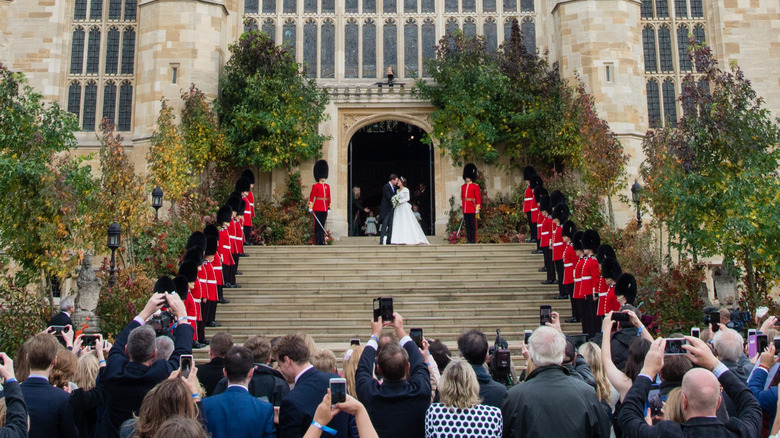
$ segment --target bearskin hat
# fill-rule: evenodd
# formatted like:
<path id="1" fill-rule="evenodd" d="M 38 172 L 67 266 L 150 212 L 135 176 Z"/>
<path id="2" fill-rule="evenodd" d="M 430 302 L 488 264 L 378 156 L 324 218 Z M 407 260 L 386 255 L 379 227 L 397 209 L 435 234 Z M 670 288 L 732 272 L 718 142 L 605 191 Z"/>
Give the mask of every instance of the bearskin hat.
<path id="1" fill-rule="evenodd" d="M 534 190 L 539 187 L 543 186 L 543 182 L 542 178 L 537 175 L 532 175 L 529 181 L 531 190 Z"/>
<path id="2" fill-rule="evenodd" d="M 243 215 L 243 211 L 244 213 L 246 210 L 247 203 L 246 202 L 244 199 L 241 199 L 239 203 L 239 210 L 237 210 L 241 213 L 238 215 Z"/>
<path id="3" fill-rule="evenodd" d="M 154 285 L 154 293 L 172 293 L 176 291 L 176 287 L 173 280 L 168 276 L 160 276 Z"/>
<path id="4" fill-rule="evenodd" d="M 568 202 L 564 194 L 559 190 L 555 190 L 550 193 L 551 200 L 554 206 L 560 203 L 564 203 Z"/>
<path id="5" fill-rule="evenodd" d="M 616 259 L 612 257 L 606 257 L 601 263 L 601 276 L 606 279 L 611 279 L 615 282 L 620 277 L 622 273 L 622 269 L 620 265 Z"/>
<path id="6" fill-rule="evenodd" d="M 559 223 L 563 224 L 568 221 L 569 215 L 570 215 L 568 205 L 567 207 L 566 203 L 561 202 L 553 206 L 552 217 L 554 219 L 558 219 Z M 551 201 L 554 199 L 550 196 Z"/>
<path id="7" fill-rule="evenodd" d="M 623 296 L 628 304 L 634 305 L 637 293 L 637 284 L 636 280 L 634 276 L 628 273 L 623 273 L 617 280 L 614 289 L 616 296 Z"/>
<path id="8" fill-rule="evenodd" d="M 536 200 L 537 204 L 541 201 L 541 197 L 544 196 L 549 195 L 547 189 L 540 185 L 541 186 L 538 186 L 533 190 L 534 194 L 535 202 Z"/>
<path id="9" fill-rule="evenodd" d="M 546 212 L 549 214 L 551 213 L 552 209 L 550 197 L 546 195 L 542 195 L 538 203 L 539 205 L 539 210 L 542 211 Z"/>
<path id="10" fill-rule="evenodd" d="M 217 222 L 220 226 L 224 223 L 229 223 L 232 219 L 232 209 L 229 205 L 225 205 L 219 209 L 216 216 Z"/>
<path id="11" fill-rule="evenodd" d="M 569 220 L 566 220 L 562 225 L 563 229 L 562 232 L 562 236 L 564 237 L 568 237 L 572 239 L 574 234 L 577 232 L 576 225 L 573 221 Z"/>
<path id="12" fill-rule="evenodd" d="M 526 181 L 530 181 L 532 177 L 532 176 L 536 175 L 535 169 L 531 166 L 526 166 L 523 173 L 525 182 Z"/>
<path id="13" fill-rule="evenodd" d="M 609 257 L 613 258 L 617 258 L 616 254 L 614 250 L 610 245 L 606 244 L 601 244 L 598 248 L 596 252 L 596 256 L 598 263 L 602 263 L 605 258 Z"/>
<path id="14" fill-rule="evenodd" d="M 250 191 L 250 184 L 251 184 L 249 180 L 243 177 L 241 177 L 236 181 L 235 188 L 235 192 L 239 193 L 248 192 Z"/>
<path id="15" fill-rule="evenodd" d="M 578 250 L 583 250 L 582 239 L 584 232 L 582 231 L 575 231 L 573 234 L 572 239 L 572 243 L 573 249 Z"/>
<path id="16" fill-rule="evenodd" d="M 463 173 L 463 179 L 471 179 L 472 181 L 476 181 L 477 177 L 477 168 L 475 164 L 471 163 L 467 163 L 464 168 Z"/>
<path id="17" fill-rule="evenodd" d="M 206 244 L 206 238 L 205 234 L 199 231 L 194 231 L 189 237 L 186 244 L 186 249 L 188 250 L 195 247 L 199 247 L 201 251 L 205 250 Z"/>
<path id="18" fill-rule="evenodd" d="M 241 206 L 241 202 L 242 200 L 240 195 L 234 192 L 231 193 L 226 202 L 226 205 L 230 206 L 233 212 L 237 212 L 237 215 L 242 215 L 244 210 Z"/>
<path id="19" fill-rule="evenodd" d="M 212 236 L 208 236 L 206 239 L 207 243 L 206 245 L 205 254 L 206 256 L 215 255 L 217 251 L 218 241 L 217 237 Z"/>
<path id="20" fill-rule="evenodd" d="M 251 184 L 255 184 L 255 176 L 252 170 L 250 169 L 246 169 L 242 172 L 241 177 L 246 178 L 250 183 Z"/>
<path id="21" fill-rule="evenodd" d="M 197 281 L 198 264 L 194 261 L 185 259 L 180 265 L 178 275 L 186 278 L 186 281 L 191 283 Z M 177 290 L 178 293 L 178 287 Z"/>
<path id="22" fill-rule="evenodd" d="M 186 251 L 184 255 L 182 260 L 185 261 L 189 260 L 194 262 L 199 267 L 203 262 L 203 254 L 205 249 L 197 246 L 191 248 Z"/>
<path id="23" fill-rule="evenodd" d="M 179 275 L 172 280 L 175 285 L 175 290 L 183 302 L 186 299 L 189 293 L 189 289 L 188 282 L 187 278 L 183 275 Z"/>
<path id="24" fill-rule="evenodd" d="M 211 237 L 213 237 L 217 239 L 219 238 L 219 231 L 216 225 L 212 224 L 208 224 L 204 229 L 203 232 L 206 237 L 206 238 Z"/>
<path id="25" fill-rule="evenodd" d="M 314 164 L 313 175 L 316 182 L 323 178 L 328 179 L 329 169 L 328 164 L 326 160 L 319 160 Z"/>
<path id="26" fill-rule="evenodd" d="M 593 230 L 586 230 L 582 237 L 582 246 L 584 250 L 590 250 L 595 253 L 600 245 L 600 237 L 597 231 Z"/>

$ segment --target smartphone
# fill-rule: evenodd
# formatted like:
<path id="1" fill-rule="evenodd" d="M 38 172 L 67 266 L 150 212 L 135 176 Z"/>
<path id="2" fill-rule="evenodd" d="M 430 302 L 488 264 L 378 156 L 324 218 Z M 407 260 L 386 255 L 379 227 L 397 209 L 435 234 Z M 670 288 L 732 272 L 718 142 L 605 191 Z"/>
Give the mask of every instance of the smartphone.
<path id="1" fill-rule="evenodd" d="M 422 348 L 423 334 L 423 329 L 421 328 L 411 328 L 410 331 L 410 336 L 413 341 L 414 341 L 418 348 Z"/>
<path id="2" fill-rule="evenodd" d="M 753 336 L 757 334 L 757 330 L 755 329 L 748 329 L 748 337 Z"/>
<path id="3" fill-rule="evenodd" d="M 756 344 L 757 352 L 759 353 L 763 353 L 768 346 L 768 339 L 767 335 L 763 334 L 759 334 L 761 335 L 756 335 Z"/>
<path id="4" fill-rule="evenodd" d="M 780 337 L 774 337 L 773 339 L 773 343 L 775 347 L 776 353 L 776 355 L 779 354 L 778 352 L 780 352 Z"/>
<path id="5" fill-rule="evenodd" d="M 626 322 L 630 320 L 630 316 L 625 312 L 613 312 L 612 315 L 612 320 L 618 322 Z"/>
<path id="6" fill-rule="evenodd" d="M 698 327 L 692 327 L 691 330 L 691 337 L 698 338 L 700 338 L 700 333 L 701 335 L 700 328 Z"/>
<path id="7" fill-rule="evenodd" d="M 720 317 L 720 313 L 716 311 L 717 312 L 711 312 L 709 315 L 710 323 L 712 326 L 712 330 L 713 334 L 719 330 L 719 324 L 721 320 Z"/>
<path id="8" fill-rule="evenodd" d="M 391 297 L 378 297 L 373 300 L 374 317 L 374 321 L 377 321 L 380 316 L 384 322 L 389 322 L 394 321 L 393 298 Z"/>
<path id="9" fill-rule="evenodd" d="M 576 349 L 578 349 L 580 346 L 588 341 L 588 335 L 586 334 L 574 334 L 569 336 Z"/>
<path id="10" fill-rule="evenodd" d="M 94 348 L 99 338 L 99 336 L 95 335 L 83 335 L 81 336 L 82 346 L 87 347 Z"/>
<path id="11" fill-rule="evenodd" d="M 192 369 L 193 363 L 193 355 L 180 355 L 180 374 L 182 378 L 187 379 L 189 376 Z"/>
<path id="12" fill-rule="evenodd" d="M 664 355 L 681 355 L 688 354 L 686 350 L 682 348 L 683 345 L 687 345 L 689 343 L 683 338 L 666 338 L 666 344 L 664 352 Z"/>
<path id="13" fill-rule="evenodd" d="M 533 332 L 532 330 L 525 330 L 524 333 L 524 344 L 528 345 L 529 340 Z"/>
<path id="14" fill-rule="evenodd" d="M 551 323 L 552 321 L 551 314 L 552 312 L 551 305 L 541 305 L 539 310 L 540 314 L 540 325 L 543 326 L 547 323 Z"/>
<path id="15" fill-rule="evenodd" d="M 359 346 L 360 344 L 360 339 L 354 338 L 350 340 L 350 346 L 355 345 Z"/>
<path id="16" fill-rule="evenodd" d="M 331 405 L 333 406 L 338 403 L 346 402 L 346 379 L 342 378 L 331 378 L 329 381 L 329 385 L 331 393 Z"/>
<path id="17" fill-rule="evenodd" d="M 52 331 L 51 333 L 56 335 L 62 333 L 62 332 L 66 332 L 66 334 L 68 330 L 68 326 L 56 325 L 52 326 L 51 327 Z"/>

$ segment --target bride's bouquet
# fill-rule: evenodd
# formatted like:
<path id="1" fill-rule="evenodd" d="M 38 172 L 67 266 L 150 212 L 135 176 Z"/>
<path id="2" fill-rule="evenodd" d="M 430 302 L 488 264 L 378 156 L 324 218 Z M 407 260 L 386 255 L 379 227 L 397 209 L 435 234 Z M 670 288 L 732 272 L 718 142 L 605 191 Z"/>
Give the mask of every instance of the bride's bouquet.
<path id="1" fill-rule="evenodd" d="M 398 204 L 400 200 L 400 196 L 398 193 L 391 198 L 392 207 L 395 208 Z"/>

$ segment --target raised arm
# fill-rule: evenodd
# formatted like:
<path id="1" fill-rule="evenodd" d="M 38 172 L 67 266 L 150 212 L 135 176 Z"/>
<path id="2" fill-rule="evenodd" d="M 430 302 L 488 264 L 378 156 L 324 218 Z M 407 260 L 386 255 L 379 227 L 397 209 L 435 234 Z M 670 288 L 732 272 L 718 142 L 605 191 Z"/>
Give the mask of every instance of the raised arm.
<path id="1" fill-rule="evenodd" d="M 621 402 L 625 399 L 626 395 L 631 388 L 632 384 L 631 380 L 621 371 L 617 368 L 612 360 L 611 353 L 611 340 L 612 318 L 611 320 L 612 311 L 604 316 L 602 327 L 602 333 L 601 356 L 603 365 L 608 379 L 614 388 L 619 392 Z"/>

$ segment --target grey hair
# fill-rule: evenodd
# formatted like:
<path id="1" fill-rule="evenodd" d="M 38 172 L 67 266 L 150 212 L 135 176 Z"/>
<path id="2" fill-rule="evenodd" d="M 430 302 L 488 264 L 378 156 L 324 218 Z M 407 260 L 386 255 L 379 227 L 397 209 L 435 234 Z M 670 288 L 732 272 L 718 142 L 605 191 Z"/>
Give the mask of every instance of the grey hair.
<path id="1" fill-rule="evenodd" d="M 713 344 L 721 360 L 738 361 L 743 353 L 744 345 L 744 340 L 741 334 L 735 330 L 731 329 L 717 331 L 713 338 Z"/>
<path id="2" fill-rule="evenodd" d="M 156 347 L 156 334 L 153 328 L 149 325 L 145 325 L 133 329 L 129 334 L 126 346 L 128 351 L 128 355 L 131 362 L 142 363 L 147 361 L 153 357 Z"/>
<path id="3" fill-rule="evenodd" d="M 174 349 L 174 345 L 173 340 L 169 337 L 164 335 L 156 338 L 157 360 L 168 360 L 170 357 Z"/>
<path id="4" fill-rule="evenodd" d="M 534 331 L 529 340 L 529 352 L 532 360 L 537 367 L 541 367 L 549 365 L 561 365 L 565 352 L 566 340 L 564 335 L 553 327 L 541 326 Z"/>
<path id="5" fill-rule="evenodd" d="M 66 311 L 71 308 L 75 307 L 73 295 L 62 298 L 61 299 L 59 305 L 60 310 L 62 311 Z"/>

